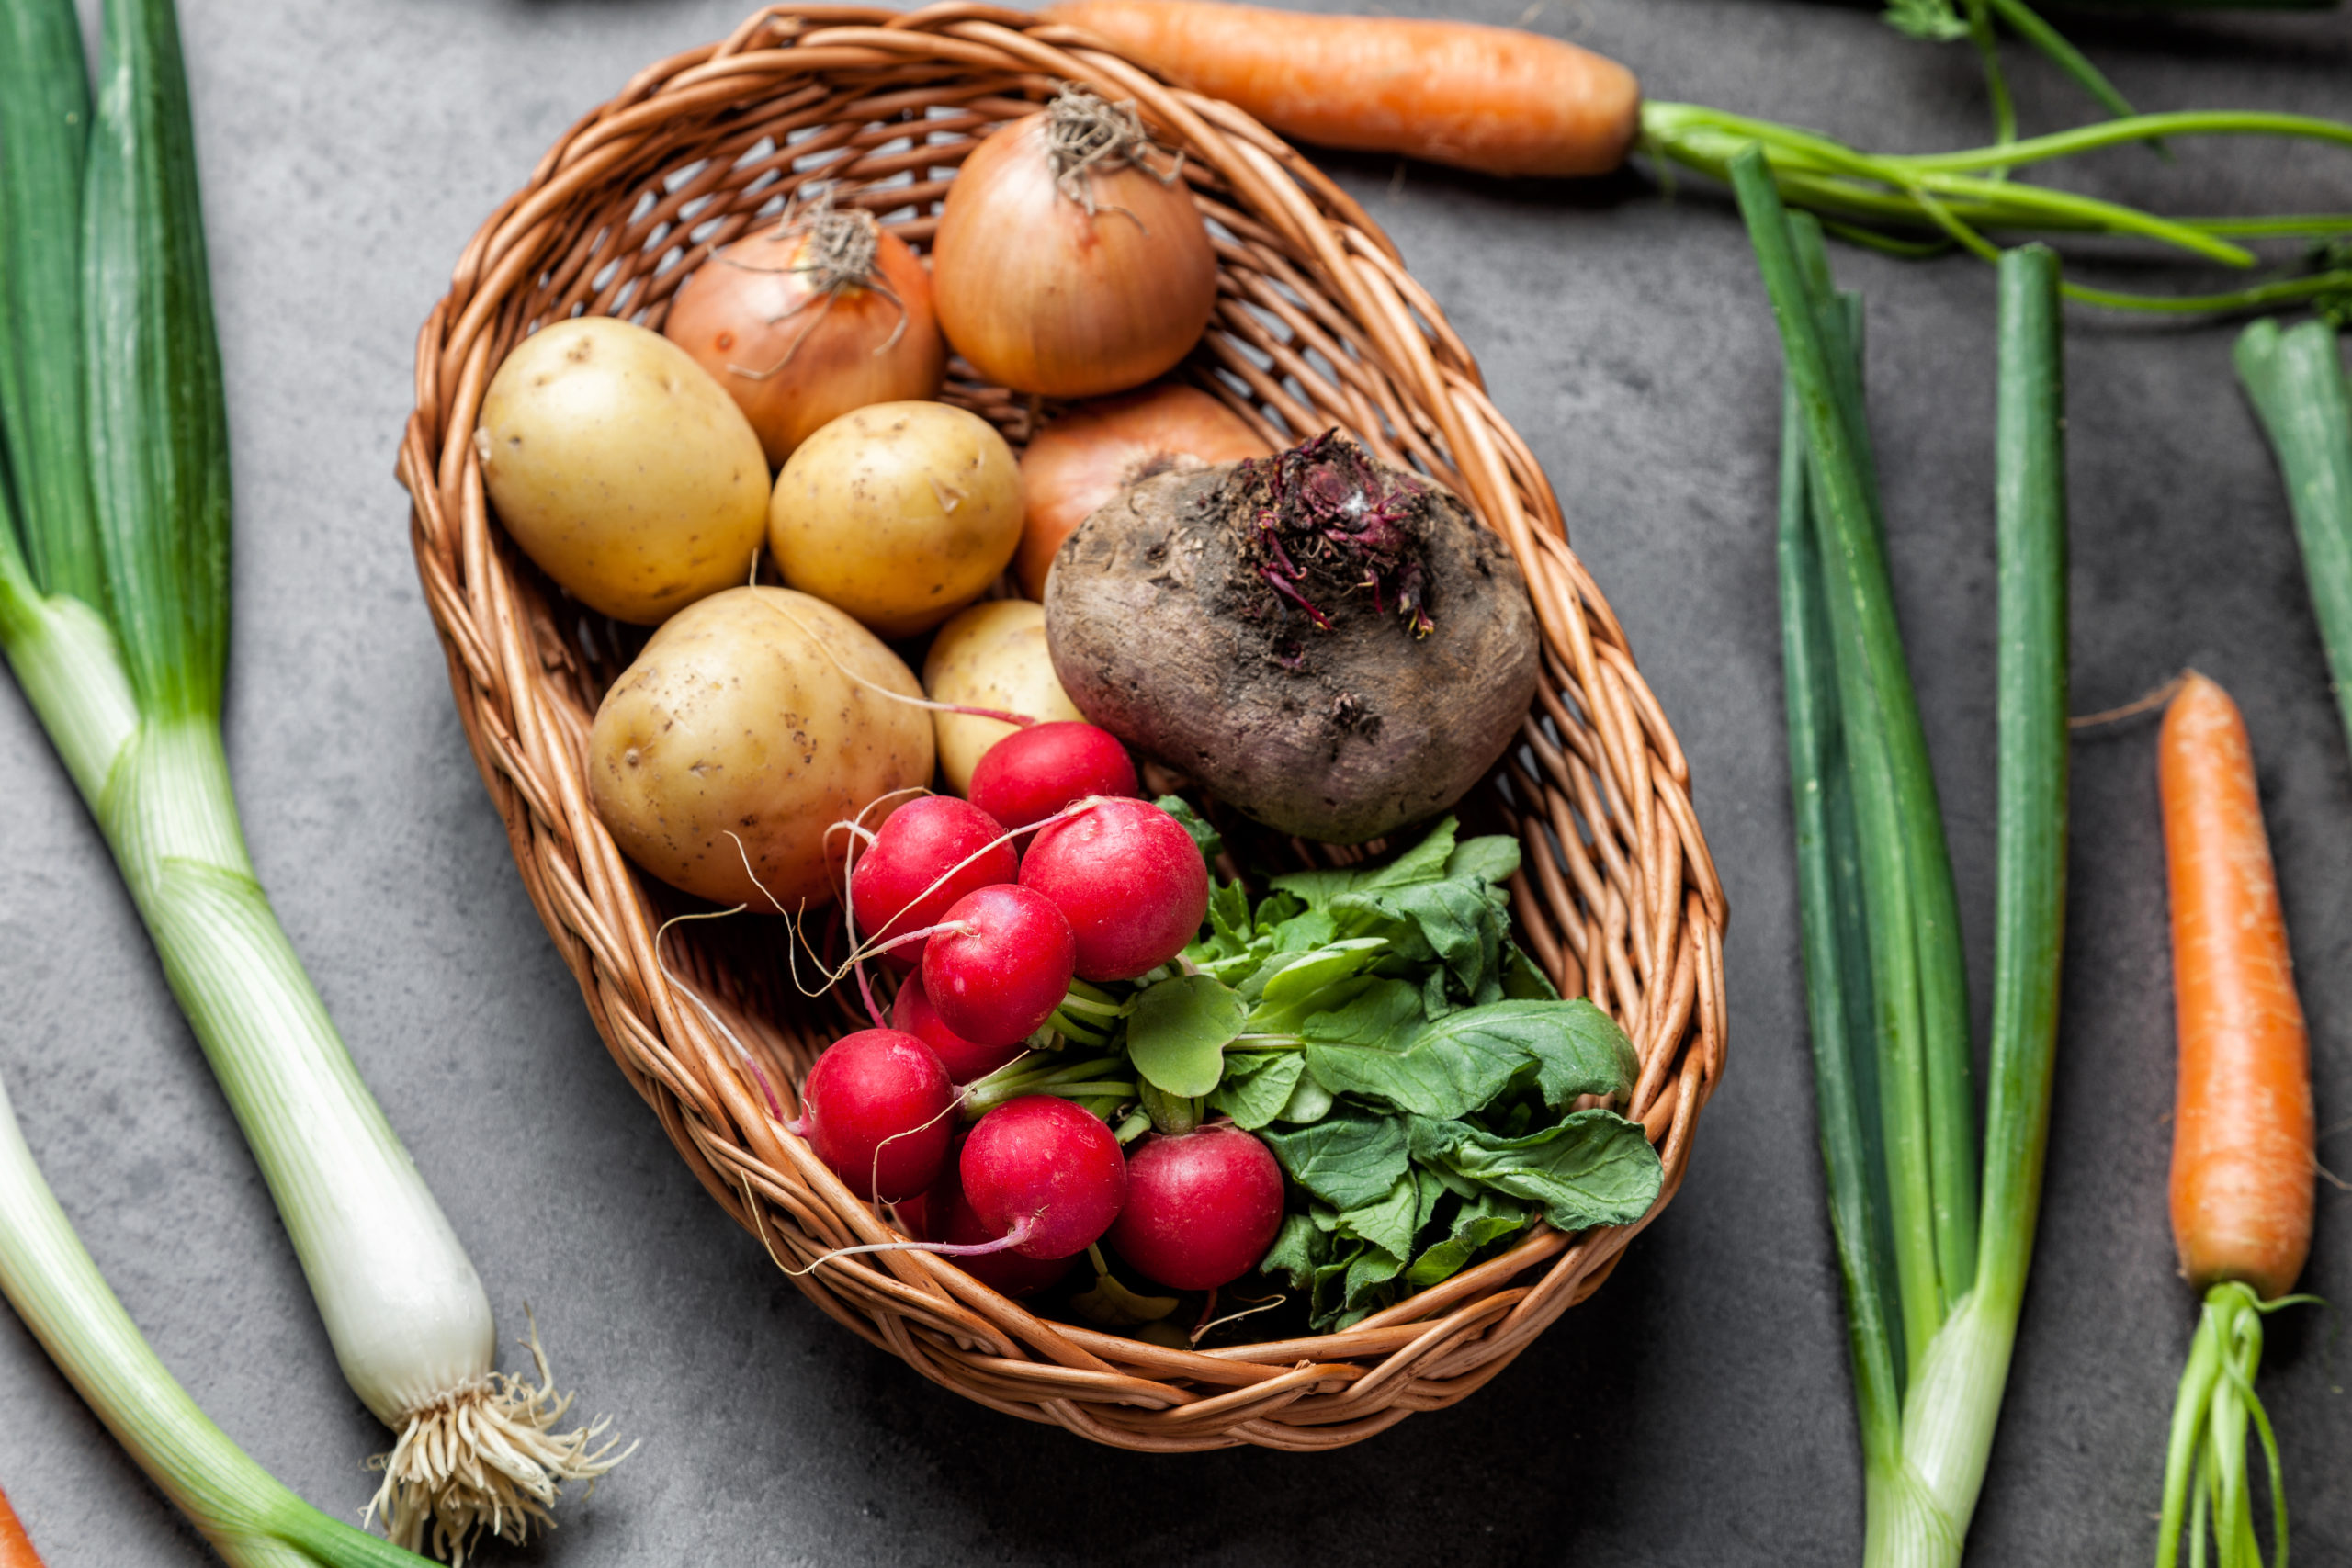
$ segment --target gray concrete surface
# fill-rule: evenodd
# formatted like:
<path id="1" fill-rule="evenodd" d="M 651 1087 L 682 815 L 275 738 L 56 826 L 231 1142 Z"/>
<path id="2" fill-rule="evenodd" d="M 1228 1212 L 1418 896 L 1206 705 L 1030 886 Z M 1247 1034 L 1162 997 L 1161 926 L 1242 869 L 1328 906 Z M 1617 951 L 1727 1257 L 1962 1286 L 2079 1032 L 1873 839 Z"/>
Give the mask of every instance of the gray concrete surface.
<path id="1" fill-rule="evenodd" d="M 1338 1454 L 1138 1458 L 1001 1418 L 934 1388 L 819 1316 L 703 1196 L 607 1059 L 524 898 L 464 747 L 412 570 L 390 455 L 409 399 L 412 337 L 467 234 L 560 129 L 651 58 L 726 30 L 747 0 L 184 0 L 235 441 L 238 527 L 230 743 L 260 870 L 368 1078 L 472 1250 L 510 1336 L 533 1306 L 562 1381 L 644 1446 L 546 1545 L 486 1552 L 487 1563 L 1169 1563 L 1732 1564 L 1852 1562 L 1860 1552 L 1860 1484 L 1814 1137 L 1798 977 L 1770 556 L 1777 351 L 1745 239 L 1717 195 L 1691 188 L 1669 205 L 1639 180 L 1503 187 L 1382 160 L 1334 160 L 1483 358 L 1498 404 L 1533 443 L 1685 745 L 1730 901 L 1731 1064 L 1680 1199 L 1602 1292 L 1469 1403 Z M 227 1431 L 307 1498 L 356 1512 L 383 1435 L 343 1385 L 276 1217 L 92 829 L 20 701 L 0 694 L 0 1062 L 36 1152 L 105 1272 L 166 1362 Z M 2077 709 L 2124 702 L 2191 660 L 2234 689 L 2252 724 L 2314 1033 L 2325 1159 L 2352 1165 L 2352 781 L 2274 471 L 2228 373 L 2229 329 L 2080 315 L 2068 333 Z M 2141 726 L 2079 743 L 2065 1016 L 2043 1230 L 2007 1409 L 1970 1554 L 1979 1564 L 2145 1562 L 2169 1399 L 2194 1313 L 2173 1271 L 2164 1214 L 2171 1025 L 2151 733 Z M 1871 370 L 1901 602 L 1951 828 L 1981 1021 L 1990 949 L 1992 276 L 1965 259 L 1915 265 L 1840 251 L 1838 269 L 1871 297 Z M 1656 95 L 1770 114 L 1891 148 L 1973 144 L 1985 121 L 1971 60 L 1899 39 L 1863 9 L 1760 0 L 1538 0 L 1528 19 L 1634 62 Z M 58 1568 L 205 1561 L 204 1547 L 121 1454 L 12 1319 L 0 1314 L 0 1477 Z M 2352 107 L 2352 26 L 2341 16 L 2087 25 L 2077 33 L 2142 105 Z M 2301 1562 L 2352 1562 L 2352 1402 L 2332 1320 L 2308 1310 L 2277 1318 L 2264 1386 L 2286 1450 Z M 2128 149 L 2065 177 L 2188 210 L 2352 208 L 2346 153 L 2190 143 L 2171 165 Z M 2352 1303 L 2352 1196 L 2324 1186 L 2310 1288 Z M 2086 107 L 2050 70 L 2017 64 L 2029 125 L 2067 124 Z M 1520 20 L 1522 0 L 1453 0 L 1457 15 Z"/>

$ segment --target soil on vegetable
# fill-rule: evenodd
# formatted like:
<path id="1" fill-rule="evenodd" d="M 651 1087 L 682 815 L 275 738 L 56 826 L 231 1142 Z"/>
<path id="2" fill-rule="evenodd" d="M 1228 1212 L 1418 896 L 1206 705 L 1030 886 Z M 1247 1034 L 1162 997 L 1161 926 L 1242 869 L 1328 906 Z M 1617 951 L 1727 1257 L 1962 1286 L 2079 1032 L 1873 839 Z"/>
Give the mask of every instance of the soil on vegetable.
<path id="1" fill-rule="evenodd" d="M 1328 434 L 1272 457 L 1169 474 L 1133 486 L 1091 516 L 1063 547 L 1046 591 L 1048 640 L 1062 685 L 1087 717 L 1192 777 L 1243 813 L 1282 831 L 1330 842 L 1361 842 L 1453 806 L 1495 761 L 1522 722 L 1537 679 L 1539 641 L 1523 580 L 1505 546 L 1441 486 L 1374 461 L 1346 437 Z"/>

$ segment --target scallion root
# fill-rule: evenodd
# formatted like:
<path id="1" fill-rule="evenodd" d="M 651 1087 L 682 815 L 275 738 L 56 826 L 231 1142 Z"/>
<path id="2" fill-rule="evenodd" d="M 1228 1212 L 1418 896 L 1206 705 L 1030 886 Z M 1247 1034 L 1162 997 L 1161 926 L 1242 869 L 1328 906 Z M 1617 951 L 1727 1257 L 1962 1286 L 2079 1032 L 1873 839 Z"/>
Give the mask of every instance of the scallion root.
<path id="1" fill-rule="evenodd" d="M 380 1511 L 389 1540 L 410 1551 L 424 1551 L 429 1530 L 432 1553 L 460 1568 L 482 1530 L 517 1546 L 526 1540 L 534 1524 L 552 1528 L 551 1507 L 562 1482 L 594 1482 L 628 1458 L 637 1444 L 620 1450 L 617 1437 L 598 1443 L 609 1426 L 609 1416 L 563 1433 L 556 1430 L 573 1397 L 554 1392 L 552 1374 L 534 1325 L 525 1343 L 536 1365 L 536 1379 L 499 1371 L 409 1414 L 392 1450 L 368 1462 L 384 1477 L 362 1520 L 368 1524 Z"/>

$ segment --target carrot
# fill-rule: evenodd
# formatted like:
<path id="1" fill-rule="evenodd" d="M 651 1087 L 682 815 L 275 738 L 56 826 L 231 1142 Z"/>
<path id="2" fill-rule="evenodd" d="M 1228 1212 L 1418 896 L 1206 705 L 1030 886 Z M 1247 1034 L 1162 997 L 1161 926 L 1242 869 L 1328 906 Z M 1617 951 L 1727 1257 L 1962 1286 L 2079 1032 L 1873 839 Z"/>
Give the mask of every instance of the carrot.
<path id="1" fill-rule="evenodd" d="M 2172 1220 L 2184 1275 L 2200 1291 L 2223 1280 L 2244 1281 L 2267 1301 L 2287 1292 L 2302 1269 L 2312 1235 L 2315 1144 L 2306 1028 L 2293 983 L 2288 942 L 2245 727 L 2237 707 L 2219 684 L 2192 672 L 2170 705 L 2162 728 L 2160 778 L 2170 876 L 2178 1056 L 2171 1188 Z"/>
<path id="2" fill-rule="evenodd" d="M 1051 19 L 1088 31 L 1190 89 L 1233 102 L 1276 132 L 1328 146 L 1402 154 L 1491 175 L 1561 176 L 1605 174 L 1621 165 L 1639 130 L 1640 91 L 1634 73 L 1613 61 L 1571 44 L 1529 32 L 1453 21 L 1308 14 L 1200 0 L 1060 0 L 1045 10 Z"/>
<path id="3" fill-rule="evenodd" d="M 22 1525 L 7 1501 L 5 1492 L 0 1492 L 0 1568 L 43 1568 L 42 1562 Z"/>
<path id="4" fill-rule="evenodd" d="M 2183 1275 L 2205 1295 L 2199 1325 L 2175 1401 L 2156 1560 L 2159 1568 L 2173 1568 L 2185 1526 L 2192 1542 L 2192 1562 L 2203 1563 L 2209 1530 L 2219 1568 L 2261 1568 L 2246 1449 L 2250 1430 L 2266 1457 L 2278 1564 L 2287 1562 L 2288 1529 L 2280 1459 L 2271 1427 L 2254 1391 L 2267 1313 L 2303 1298 L 2285 1295 L 2302 1269 L 2312 1237 L 2315 1144 L 2307 1041 L 2245 725 L 2236 705 L 2215 682 L 2191 671 L 2168 706 L 2159 742 L 2159 773 L 2170 881 L 2178 1059 L 2170 1201 Z"/>

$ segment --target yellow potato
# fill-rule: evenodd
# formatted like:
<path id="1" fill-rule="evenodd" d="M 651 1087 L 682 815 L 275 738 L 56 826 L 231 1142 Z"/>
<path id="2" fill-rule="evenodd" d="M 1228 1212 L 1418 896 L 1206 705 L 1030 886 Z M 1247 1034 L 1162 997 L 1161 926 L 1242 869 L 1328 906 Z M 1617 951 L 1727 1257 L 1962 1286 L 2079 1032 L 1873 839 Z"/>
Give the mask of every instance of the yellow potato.
<path id="1" fill-rule="evenodd" d="M 613 317 L 583 317 L 554 323 L 523 340 L 502 364 L 485 394 L 475 438 L 488 491 L 503 526 L 532 560 L 583 604 L 620 620 L 654 625 L 696 599 L 746 581 L 764 528 L 768 475 L 760 441 L 733 399 L 684 351 L 655 333 Z"/>
<path id="2" fill-rule="evenodd" d="M 1008 565 L 1022 536 L 1023 509 L 1018 465 L 1006 443 L 983 419 L 939 402 L 902 401 L 874 404 L 841 416 L 821 428 L 794 451 L 776 479 L 769 509 L 768 539 L 774 560 L 786 584 L 836 604 L 885 637 L 900 638 L 929 630 L 982 593 Z"/>
<path id="3" fill-rule="evenodd" d="M 803 593 L 744 586 L 707 597 L 665 622 L 603 700 L 590 735 L 588 775 L 592 806 L 625 852 L 644 870 L 681 888 L 723 904 L 744 903 L 763 910 L 820 905 L 834 897 L 848 838 L 827 829 L 895 792 L 929 784 L 934 761 L 929 712 L 856 682 L 843 670 L 910 698 L 922 696 L 912 674 L 888 647 L 842 612 Z M 875 828 L 908 793 L 865 818 Z"/>
<path id="4" fill-rule="evenodd" d="M 941 627 L 922 671 L 925 691 L 933 701 L 1021 714 L 1043 721 L 1084 719 L 1060 685 L 1047 649 L 1043 605 L 1023 599 L 977 603 Z M 954 794 L 967 795 L 972 773 L 983 753 L 1015 728 L 999 721 L 933 712 L 939 764 Z"/>

